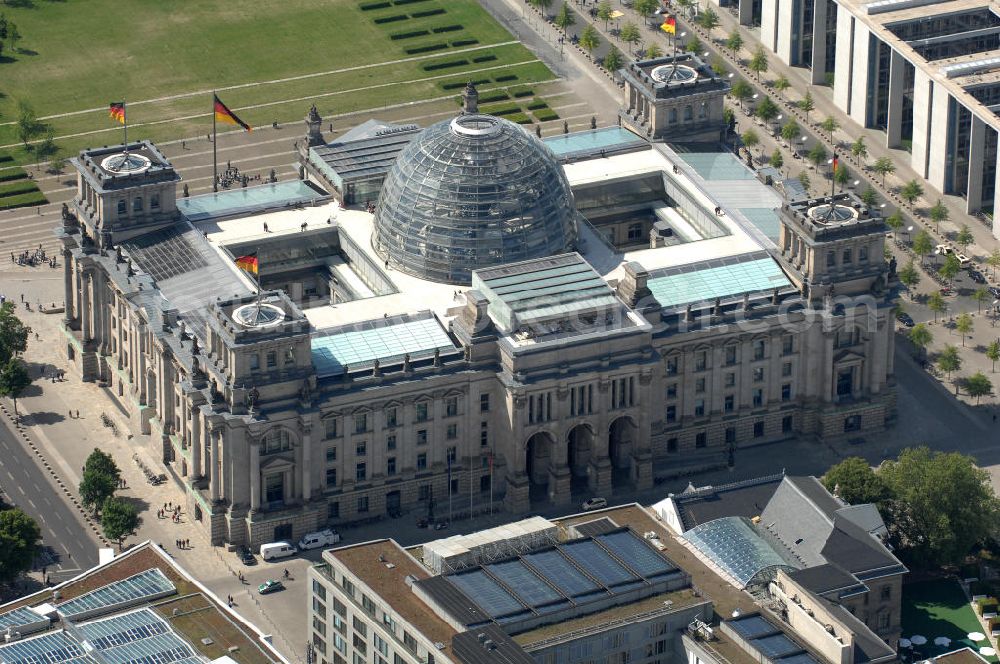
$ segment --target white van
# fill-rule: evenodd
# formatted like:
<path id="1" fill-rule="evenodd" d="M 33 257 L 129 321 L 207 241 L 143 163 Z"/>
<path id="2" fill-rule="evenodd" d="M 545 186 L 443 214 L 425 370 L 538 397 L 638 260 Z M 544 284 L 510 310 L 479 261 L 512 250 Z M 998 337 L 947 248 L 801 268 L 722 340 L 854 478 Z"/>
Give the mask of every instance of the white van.
<path id="1" fill-rule="evenodd" d="M 267 561 L 290 556 L 296 554 L 296 548 L 291 544 L 287 542 L 281 541 L 261 545 L 259 553 L 264 561 Z"/>
<path id="2" fill-rule="evenodd" d="M 331 546 L 339 542 L 341 538 L 339 534 L 330 528 L 325 530 L 308 533 L 301 538 L 298 544 L 299 550 L 307 550 L 327 546 Z"/>

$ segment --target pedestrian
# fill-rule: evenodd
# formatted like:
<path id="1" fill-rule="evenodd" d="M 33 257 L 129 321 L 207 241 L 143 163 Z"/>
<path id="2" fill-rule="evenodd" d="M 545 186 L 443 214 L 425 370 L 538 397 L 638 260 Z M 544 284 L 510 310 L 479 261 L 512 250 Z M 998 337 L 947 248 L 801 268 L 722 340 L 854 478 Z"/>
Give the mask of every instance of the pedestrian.
<path id="1" fill-rule="evenodd" d="M 183 141 L 182 139 L 182 149 L 186 149 L 186 141 Z"/>
<path id="2" fill-rule="evenodd" d="M 76 411 L 76 418 L 78 419 L 80 418 L 80 414 L 78 408 Z"/>

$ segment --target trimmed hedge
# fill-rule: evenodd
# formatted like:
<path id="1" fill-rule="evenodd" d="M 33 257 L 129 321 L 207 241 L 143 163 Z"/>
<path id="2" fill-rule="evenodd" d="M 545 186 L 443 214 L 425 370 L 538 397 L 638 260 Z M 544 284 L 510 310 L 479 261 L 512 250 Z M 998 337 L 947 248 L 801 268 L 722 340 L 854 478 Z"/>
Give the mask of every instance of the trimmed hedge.
<path id="1" fill-rule="evenodd" d="M 23 179 L 27 177 L 27 173 L 20 167 L 15 167 L 13 168 L 7 169 L 0 171 L 0 182 L 5 182 Z"/>
<path id="2" fill-rule="evenodd" d="M 522 98 L 527 97 L 534 96 L 534 91 L 529 88 L 522 88 L 510 91 L 515 98 Z"/>
<path id="3" fill-rule="evenodd" d="M 465 29 L 461 24 L 454 24 L 450 25 L 433 28 L 432 31 L 436 34 L 458 31 Z"/>
<path id="4" fill-rule="evenodd" d="M 9 155 L 5 154 L 0 154 L 0 163 L 12 162 L 13 161 L 13 157 Z"/>
<path id="5" fill-rule="evenodd" d="M 527 110 L 538 110 L 547 109 L 548 107 L 547 103 L 543 100 L 539 99 L 535 99 L 537 100 L 527 105 Z"/>
<path id="6" fill-rule="evenodd" d="M 414 31 L 400 33 L 389 34 L 391 40 L 401 40 L 413 38 L 422 36 L 426 36 L 430 34 L 428 30 L 420 30 Z"/>
<path id="7" fill-rule="evenodd" d="M 508 105 L 492 108 L 482 108 L 483 111 L 488 114 L 498 116 L 508 116 L 514 114 L 523 113 L 520 107 L 516 105 Z"/>
<path id="8" fill-rule="evenodd" d="M 517 80 L 519 76 L 512 74 L 508 74 L 510 75 L 505 75 L 494 78 L 497 83 L 503 82 L 507 82 Z"/>
<path id="9" fill-rule="evenodd" d="M 374 21 L 375 24 L 385 24 L 394 22 L 403 21 L 407 20 L 407 15 L 403 14 L 398 15 L 394 15 L 376 18 Z"/>
<path id="10" fill-rule="evenodd" d="M 372 10 L 388 8 L 392 6 L 392 2 L 376 2 L 372 3 L 360 4 L 360 9 L 363 11 L 370 11 Z"/>
<path id="11" fill-rule="evenodd" d="M 463 59 L 456 60 L 434 63 L 423 65 L 422 68 L 425 71 L 436 71 L 438 70 L 468 65 L 470 61 Z"/>
<path id="12" fill-rule="evenodd" d="M 541 122 L 545 122 L 554 120 L 558 120 L 560 117 L 558 114 L 550 109 L 546 109 L 544 110 L 538 110 L 533 113 L 536 119 Z"/>
<path id="13" fill-rule="evenodd" d="M 448 48 L 448 44 L 442 43 L 437 43 L 424 46 L 405 49 L 405 53 L 412 55 L 436 51 Z"/>
<path id="14" fill-rule="evenodd" d="M 506 119 L 517 124 L 533 124 L 533 120 L 523 113 L 516 113 L 505 116 Z"/>
<path id="15" fill-rule="evenodd" d="M 418 3 L 428 1 L 426 0 L 393 0 L 392 5 L 398 6 Z"/>
<path id="16" fill-rule="evenodd" d="M 492 54 L 487 54 L 489 55 L 480 56 L 473 58 L 473 63 L 483 63 L 493 61 L 498 57 Z"/>
<path id="17" fill-rule="evenodd" d="M 13 196 L 0 198 L 0 209 L 9 209 L 44 204 L 48 202 L 40 190 L 34 192 Z"/>
<path id="18" fill-rule="evenodd" d="M 492 91 L 485 96 L 479 96 L 479 103 L 488 103 L 506 101 L 510 99 L 509 95 L 503 91 Z"/>
<path id="19" fill-rule="evenodd" d="M 451 42 L 451 47 L 461 47 L 474 45 L 479 43 L 479 40 L 475 39 L 463 39 Z"/>
<path id="20" fill-rule="evenodd" d="M 446 13 L 446 10 L 442 8 L 436 8 L 413 13 L 409 16 L 415 19 L 438 15 Z"/>
<path id="21" fill-rule="evenodd" d="M 454 81 L 441 84 L 442 89 L 448 91 L 458 89 L 464 89 L 468 82 L 469 81 L 463 80 L 461 81 Z M 490 79 L 476 79 L 472 80 L 472 83 L 477 86 L 484 85 L 490 83 Z"/>
<path id="22" fill-rule="evenodd" d="M 36 191 L 37 187 L 33 181 L 23 179 L 0 185 L 0 198 Z"/>

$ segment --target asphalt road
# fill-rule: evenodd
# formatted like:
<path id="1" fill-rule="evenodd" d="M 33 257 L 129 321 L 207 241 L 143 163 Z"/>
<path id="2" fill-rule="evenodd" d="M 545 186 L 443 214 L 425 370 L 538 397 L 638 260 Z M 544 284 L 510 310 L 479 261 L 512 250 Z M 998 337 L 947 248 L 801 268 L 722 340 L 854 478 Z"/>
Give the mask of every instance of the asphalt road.
<path id="1" fill-rule="evenodd" d="M 11 501 L 35 519 L 41 528 L 43 546 L 45 550 L 49 576 L 58 582 L 98 563 L 98 543 L 89 530 L 53 486 L 30 452 L 22 445 L 4 420 L 0 425 L 0 485 Z"/>

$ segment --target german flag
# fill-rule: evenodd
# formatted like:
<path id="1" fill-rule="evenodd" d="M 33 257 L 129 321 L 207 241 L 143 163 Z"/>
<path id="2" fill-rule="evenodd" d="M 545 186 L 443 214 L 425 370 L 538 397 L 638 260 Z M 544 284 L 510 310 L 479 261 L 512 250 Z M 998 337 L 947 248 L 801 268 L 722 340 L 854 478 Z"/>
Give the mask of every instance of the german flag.
<path id="1" fill-rule="evenodd" d="M 241 269 L 256 275 L 258 274 L 258 257 L 256 252 L 254 253 L 236 258 L 236 265 Z"/>
<path id="2" fill-rule="evenodd" d="M 839 159 L 837 154 L 835 152 L 832 159 L 832 172 L 834 176 L 836 175 L 839 167 Z"/>
<path id="3" fill-rule="evenodd" d="M 243 121 L 234 113 L 214 94 L 214 115 L 216 120 L 241 127 L 248 132 L 252 132 L 252 127 Z"/>
<path id="4" fill-rule="evenodd" d="M 114 102 L 109 104 L 109 116 L 120 123 L 124 124 L 126 120 L 125 102 Z"/>
<path id="5" fill-rule="evenodd" d="M 668 16 L 660 27 L 661 30 L 668 34 L 672 35 L 676 34 L 676 20 L 673 16 Z"/>

